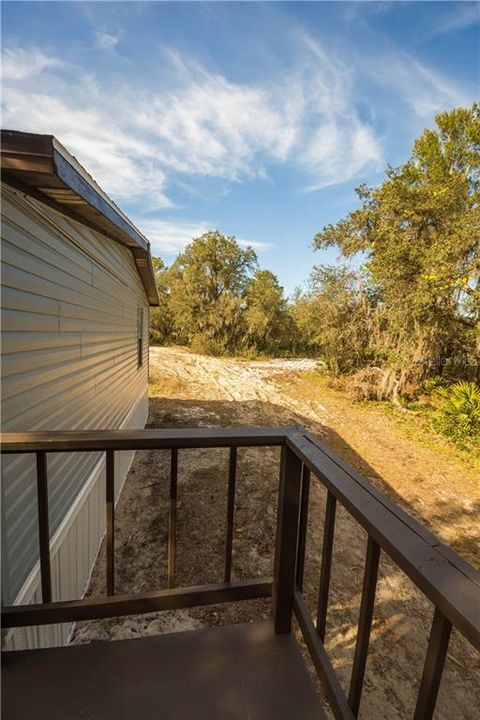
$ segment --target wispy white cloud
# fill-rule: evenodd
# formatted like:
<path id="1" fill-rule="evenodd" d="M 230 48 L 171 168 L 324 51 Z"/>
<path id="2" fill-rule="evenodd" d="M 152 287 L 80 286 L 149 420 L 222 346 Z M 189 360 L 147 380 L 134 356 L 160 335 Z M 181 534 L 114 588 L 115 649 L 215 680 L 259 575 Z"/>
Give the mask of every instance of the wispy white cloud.
<path id="1" fill-rule="evenodd" d="M 155 99 L 140 120 L 146 131 L 154 136 L 164 165 L 177 172 L 222 177 L 230 181 L 237 181 L 247 177 L 266 177 L 269 163 L 288 163 L 305 175 L 307 189 L 315 189 L 349 180 L 371 163 L 378 163 L 382 158 L 381 144 L 372 128 L 361 120 L 355 108 L 352 71 L 304 31 L 295 35 L 299 50 L 298 57 L 290 72 L 282 78 L 275 77 L 254 85 L 233 84 L 218 74 L 210 73 L 193 61 L 170 50 L 169 57 L 177 74 L 178 88 L 168 96 Z"/>
<path id="2" fill-rule="evenodd" d="M 108 50 L 113 50 L 119 42 L 120 37 L 107 32 L 100 32 L 96 34 L 95 42 L 95 46 L 97 49 Z"/>
<path id="3" fill-rule="evenodd" d="M 292 31 L 295 49 L 289 71 L 280 76 L 269 75 L 250 82 L 234 82 L 174 50 L 166 50 L 161 84 L 148 91 L 139 84 L 107 85 L 107 78 L 96 77 L 36 49 L 10 48 L 3 52 L 3 123 L 11 128 L 55 134 L 115 199 L 136 202 L 143 212 L 172 207 L 173 183 L 185 186 L 206 177 L 220 179 L 222 187 L 251 178 L 267 178 L 272 165 L 288 165 L 296 174 L 299 189 L 310 191 L 355 179 L 383 165 L 383 143 L 367 114 L 359 112 L 359 74 L 363 73 L 404 100 L 419 117 L 427 119 L 437 111 L 466 102 L 466 95 L 452 83 L 408 55 L 394 52 L 381 58 L 345 62 L 305 31 Z M 96 38 L 105 49 L 114 49 L 119 35 L 104 33 Z M 171 247 L 175 249 L 181 241 L 178 234 L 164 230 Z"/>
<path id="4" fill-rule="evenodd" d="M 35 49 L 29 51 L 22 49 L 10 49 L 6 48 L 2 53 L 1 60 L 1 73 L 4 81 L 21 81 L 38 75 L 48 68 L 59 68 L 65 65 L 59 59 L 47 56 L 39 50 Z"/>
<path id="5" fill-rule="evenodd" d="M 77 158 L 107 192 L 118 199 L 147 197 L 158 207 L 171 207 L 172 203 L 166 195 L 166 174 L 155 159 L 155 148 L 121 120 L 122 103 L 119 98 L 112 98 L 112 102 L 101 86 L 89 75 L 81 75 L 73 82 L 69 74 L 60 72 L 65 66 L 57 58 L 46 58 L 34 50 L 30 55 L 35 72 L 15 76 L 11 72 L 3 77 L 2 117 L 4 126 L 9 128 L 55 135 Z M 10 65 L 29 66 L 26 50 L 10 50 L 7 57 Z"/>
<path id="6" fill-rule="evenodd" d="M 176 254 L 182 251 L 188 243 L 214 227 L 214 223 L 177 220 L 156 219 L 144 216 L 137 216 L 133 219 L 138 228 L 147 236 L 151 243 L 153 255 Z M 274 248 L 274 243 L 254 241 L 242 238 L 236 238 L 238 243 L 242 247 L 251 247 L 257 251 L 262 252 Z"/>
<path id="7" fill-rule="evenodd" d="M 408 0 L 407 2 L 400 0 L 388 0 L 384 1 L 376 0 L 373 2 L 366 0 L 359 0 L 355 2 L 346 2 L 341 4 L 341 11 L 344 18 L 347 22 L 351 22 L 357 24 L 369 16 L 378 16 L 385 15 L 396 10 L 403 5 L 408 4 Z"/>
<path id="8" fill-rule="evenodd" d="M 201 80 L 189 82 L 183 87 L 166 95 L 154 97 L 151 103 L 146 103 L 138 122 L 144 131 L 155 143 L 163 165 L 175 171 L 190 174 L 216 176 L 232 181 L 261 174 L 265 157 L 281 160 L 287 156 L 291 148 L 292 138 L 291 128 L 283 123 L 284 117 L 268 90 L 230 83 L 223 76 L 207 74 Z"/>
<path id="9" fill-rule="evenodd" d="M 168 220 L 147 218 L 137 216 L 133 219 L 137 226 L 146 236 L 150 241 L 153 255 L 161 255 L 165 253 L 177 253 L 183 250 L 184 248 L 192 239 L 200 236 L 209 229 L 209 224 L 205 222 L 194 222 L 179 220 Z"/>
<path id="10" fill-rule="evenodd" d="M 383 151 L 381 139 L 377 137 L 372 127 L 360 119 L 354 100 L 355 88 L 353 71 L 331 53 L 328 53 L 322 44 L 303 32 L 299 37 L 307 52 L 304 56 L 302 69 L 303 83 L 300 92 L 307 107 L 308 123 L 302 138 L 302 148 L 299 154 L 299 160 L 308 173 L 311 179 L 306 186 L 307 191 L 317 190 L 327 186 L 356 178 L 361 171 L 372 165 L 377 165 L 383 161 Z"/>
<path id="11" fill-rule="evenodd" d="M 252 84 L 232 82 L 218 73 L 210 72 L 193 60 L 174 51 L 168 53 L 170 80 L 168 89 L 154 91 L 146 95 L 141 87 L 122 87 L 116 92 L 103 86 L 103 81 L 63 65 L 59 59 L 47 57 L 35 50 L 11 49 L 7 51 L 3 98 L 4 123 L 20 129 L 52 133 L 72 151 L 106 190 L 119 199 L 137 198 L 157 207 L 171 207 L 168 190 L 172 176 L 209 176 L 230 183 L 254 177 L 267 177 L 270 163 L 289 163 L 305 174 L 308 186 L 315 187 L 347 180 L 373 160 L 377 161 L 381 153 L 373 131 L 361 122 L 352 106 L 352 88 L 348 70 L 305 35 L 301 42 L 302 58 L 285 78 L 269 78 Z M 104 47 L 114 46 L 114 39 L 103 37 Z M 360 150 L 359 141 L 362 137 L 369 139 Z M 354 155 L 355 163 L 344 162 Z"/>
<path id="12" fill-rule="evenodd" d="M 470 27 L 480 22 L 480 5 L 477 1 L 469 2 L 455 3 L 453 9 L 448 12 L 444 15 L 440 17 L 437 23 L 433 24 L 426 34 L 426 37 L 434 37 Z M 445 6 L 451 7 L 452 3 L 445 3 Z"/>
<path id="13" fill-rule="evenodd" d="M 389 91 L 399 97 L 422 119 L 429 120 L 437 113 L 454 107 L 471 103 L 473 98 L 465 89 L 422 63 L 414 57 L 406 53 L 393 52 L 384 55 L 381 62 L 375 62 L 370 59 L 363 60 L 363 68 L 380 84 Z"/>
<path id="14" fill-rule="evenodd" d="M 236 238 L 238 243 L 242 247 L 250 247 L 259 252 L 263 252 L 264 251 L 269 250 L 275 247 L 275 244 L 270 242 L 257 241 L 253 241 L 240 238 Z"/>

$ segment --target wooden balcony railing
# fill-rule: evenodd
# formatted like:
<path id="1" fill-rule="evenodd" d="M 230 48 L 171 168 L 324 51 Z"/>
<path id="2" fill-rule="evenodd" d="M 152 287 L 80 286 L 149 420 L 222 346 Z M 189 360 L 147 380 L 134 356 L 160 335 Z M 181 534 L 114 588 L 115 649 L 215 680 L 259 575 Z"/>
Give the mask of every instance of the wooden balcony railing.
<path id="1" fill-rule="evenodd" d="M 357 717 L 361 699 L 374 607 L 380 555 L 384 551 L 435 606 L 414 716 L 414 720 L 427 720 L 433 716 L 452 626 L 480 651 L 480 574 L 321 444 L 314 436 L 299 427 L 260 429 L 204 429 L 30 433 L 6 433 L 1 436 L 2 453 L 36 453 L 42 604 L 3 607 L 2 614 L 3 628 L 103 618 L 271 596 L 275 632 L 289 633 L 294 612 L 335 718 L 345 720 Z M 106 562 L 107 596 L 52 602 L 49 543 L 47 453 L 103 450 L 106 454 Z M 168 589 L 130 595 L 115 595 L 114 556 L 115 551 L 114 534 L 115 516 L 114 497 L 115 451 L 169 449 L 171 453 L 169 530 L 168 537 Z M 230 447 L 224 571 L 224 583 L 175 588 L 177 470 L 179 449 Z M 231 582 L 237 447 L 276 446 L 281 447 L 280 483 L 274 569 L 274 577 Z M 339 502 L 366 531 L 368 537 L 358 629 L 349 692 L 344 693 L 324 647 L 337 503 Z M 325 486 L 327 493 L 316 619 L 314 623 L 303 595 L 306 536 L 310 487 L 315 480 Z"/>

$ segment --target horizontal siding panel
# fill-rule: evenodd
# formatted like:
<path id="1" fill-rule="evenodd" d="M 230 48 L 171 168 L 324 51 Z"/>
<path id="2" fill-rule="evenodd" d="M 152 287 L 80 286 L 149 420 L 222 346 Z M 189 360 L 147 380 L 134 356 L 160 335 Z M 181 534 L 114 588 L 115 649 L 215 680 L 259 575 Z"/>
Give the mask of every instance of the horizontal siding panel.
<path id="1" fill-rule="evenodd" d="M 60 303 L 56 300 L 34 294 L 31 291 L 19 290 L 9 287 L 4 283 L 2 285 L 2 293 L 1 304 L 3 309 L 17 310 L 27 312 L 49 315 L 56 317 L 60 314 Z"/>
<path id="2" fill-rule="evenodd" d="M 81 347 L 82 337 L 82 333 L 61 333 L 57 332 L 47 333 L 25 333 L 13 331 L 5 331 L 2 327 L 2 340 L 3 352 L 2 357 L 12 357 L 24 352 L 48 350 L 68 346 L 76 346 Z"/>
<path id="3" fill-rule="evenodd" d="M 53 249 L 51 244 L 47 244 L 41 240 L 45 237 L 40 226 L 37 227 L 38 236 L 34 237 L 22 232 L 20 228 L 10 225 L 8 221 L 2 223 L 3 242 L 9 244 L 17 248 L 24 255 L 28 255 L 36 261 L 43 262 L 44 264 L 62 272 L 67 276 L 72 276 L 93 284 L 93 265 L 91 259 L 80 253 L 76 256 L 78 262 L 74 262 L 62 253 Z"/>
<path id="4" fill-rule="evenodd" d="M 94 285 L 94 274 L 93 269 L 89 274 L 74 275 L 61 268 L 57 268 L 46 260 L 33 256 L 22 248 L 11 244 L 3 236 L 2 243 L 2 262 L 6 279 L 2 282 L 14 286 L 15 278 L 10 273 L 12 268 L 19 277 L 22 272 L 32 277 L 32 282 L 38 284 L 39 294 L 44 295 L 47 291 L 45 283 L 53 284 L 51 295 L 61 299 L 73 300 L 79 304 L 89 304 L 89 297 L 97 301 L 97 308 L 110 301 L 118 304 L 120 291 L 122 295 L 122 300 L 139 296 L 125 282 L 113 277 L 108 277 L 103 285 L 97 274 Z M 25 278 L 22 278 L 18 287 L 25 287 Z M 123 251 L 129 253 L 129 251 L 118 246 Z"/>
<path id="5" fill-rule="evenodd" d="M 60 332 L 88 332 L 94 324 L 96 333 L 101 333 L 110 331 L 117 326 L 119 330 L 125 328 L 125 323 L 117 324 L 116 318 L 112 317 L 109 321 L 107 314 L 101 318 L 96 318 L 94 313 L 90 312 L 88 317 L 81 319 L 74 317 L 58 317 L 58 325 Z M 131 326 L 133 324 L 131 320 Z"/>
<path id="6" fill-rule="evenodd" d="M 148 307 L 144 291 L 130 251 L 100 234 L 7 187 L 4 191 L 2 275 L 3 289 L 2 327 L 2 421 L 4 430 L 104 429 L 120 427 L 147 390 Z M 11 598 L 15 597 L 38 560 L 35 465 L 31 457 L 10 456 L 3 458 L 3 511 L 5 520 L 4 589 Z M 57 531 L 99 461 L 99 453 L 49 454 L 48 463 L 51 534 Z M 91 508 L 75 531 L 75 555 L 70 558 L 59 553 L 55 592 L 78 595 L 79 586 L 83 587 L 103 529 L 104 509 Z M 137 369 L 137 307 L 144 308 L 144 367 Z M 77 567 L 78 577 L 61 588 L 63 570 L 70 563 Z M 56 637 L 65 633 L 66 626 L 56 631 Z M 100 501 L 98 492 L 91 499 L 92 503 Z"/>
<path id="7" fill-rule="evenodd" d="M 125 397 L 130 402 L 130 397 L 126 397 L 131 385 L 136 398 L 139 389 L 145 381 L 145 375 L 133 380 L 128 372 L 128 377 L 119 377 L 124 383 L 123 392 L 116 395 L 109 393 L 104 397 L 99 397 L 95 384 L 95 378 L 90 379 L 88 385 L 85 378 L 69 390 L 69 405 L 68 409 L 70 429 L 80 429 L 85 426 L 92 429 L 101 427 L 98 422 L 99 414 L 99 404 L 103 402 L 108 409 L 119 398 Z M 52 408 L 49 395 L 45 398 L 28 408 L 21 407 L 17 408 L 15 403 L 10 403 L 7 408 L 10 413 L 7 417 L 4 407 L 3 418 L 4 422 L 8 419 L 11 426 L 19 430 L 27 424 L 33 424 L 35 430 L 46 430 L 58 427 L 57 423 L 62 421 L 65 417 L 65 410 L 63 406 Z M 93 416 L 97 416 L 96 420 L 92 417 L 89 424 L 85 424 L 83 419 L 77 422 L 75 418 L 79 416 L 79 409 L 86 403 L 95 402 Z"/>
<path id="8" fill-rule="evenodd" d="M 51 367 L 53 363 L 64 363 L 81 358 L 82 354 L 80 343 L 63 347 L 52 347 L 19 353 L 12 352 L 2 357 L 2 374 L 3 378 L 34 370 L 38 368 Z"/>
<path id="9" fill-rule="evenodd" d="M 2 342 L 4 351 L 2 357 L 7 357 L 18 353 L 43 350 L 77 345 L 88 352 L 88 348 L 99 347 L 112 347 L 117 343 L 131 343 L 131 328 L 123 332 L 111 333 L 97 333 L 93 332 L 79 333 L 61 333 L 57 332 L 47 333 L 26 333 L 2 330 Z"/>
<path id="10" fill-rule="evenodd" d="M 15 425 L 19 431 L 27 418 L 36 417 L 34 430 L 48 430 L 56 427 L 58 422 L 67 418 L 70 429 L 80 429 L 87 427 L 91 429 L 109 428 L 106 423 L 113 413 L 113 409 L 119 402 L 132 403 L 144 387 L 141 378 L 135 379 L 130 378 L 129 368 L 130 362 L 125 362 L 119 367 L 118 376 L 113 367 L 110 375 L 102 379 L 95 376 L 94 368 L 91 377 L 75 378 L 74 393 L 69 393 L 70 403 L 68 407 L 63 406 L 54 410 L 50 409 L 48 391 L 53 382 L 43 387 L 42 395 L 38 391 L 32 392 L 36 399 L 43 398 L 36 407 L 21 409 L 15 417 Z M 11 398 L 5 401 L 4 422 L 8 418 L 13 423 L 13 418 L 9 415 L 15 411 L 15 398 Z M 112 396 L 112 383 L 118 379 L 123 382 L 122 392 Z M 85 403 L 90 403 L 90 422 L 86 419 Z"/>
<path id="11" fill-rule="evenodd" d="M 19 278 L 23 281 L 18 284 L 19 274 L 12 277 L 9 267 L 9 273 L 4 273 L 8 278 L 8 282 L 4 280 L 2 284 L 2 307 L 40 312 L 47 314 L 82 318 L 94 315 L 106 316 L 119 323 L 126 323 L 126 308 L 123 297 L 123 303 L 118 303 L 118 286 L 117 289 L 117 301 L 107 303 L 111 298 L 104 293 L 99 297 L 92 297 L 92 286 L 86 286 L 87 292 L 73 299 L 71 290 L 55 283 L 37 278 L 33 283 L 28 275 Z M 58 299 L 52 300 L 52 293 Z M 123 286 L 122 293 L 126 293 Z"/>
<path id="12" fill-rule="evenodd" d="M 120 329 L 126 327 L 132 327 L 128 321 L 130 318 L 126 311 L 125 306 L 112 303 L 110 306 L 101 308 L 92 306 L 93 304 L 86 303 L 82 305 L 70 303 L 62 302 L 59 305 L 59 313 L 61 317 L 81 319 L 87 319 L 88 321 L 109 322 L 111 326 Z"/>
<path id="13" fill-rule="evenodd" d="M 89 374 L 85 373 L 75 377 L 74 373 L 62 379 L 55 378 L 49 382 L 45 382 L 40 385 L 33 384 L 33 388 L 26 383 L 26 389 L 16 393 L 13 397 L 9 397 L 9 387 L 11 378 L 6 378 L 3 390 L 3 422 L 12 426 L 8 429 L 19 431 L 26 429 L 21 427 L 17 421 L 14 428 L 11 421 L 14 416 L 14 411 L 19 410 L 23 415 L 31 409 L 37 411 L 37 406 L 46 401 L 51 403 L 53 399 L 59 402 L 63 392 L 68 391 L 70 398 L 70 390 L 78 389 L 83 383 L 85 392 L 95 392 L 95 372 Z M 66 408 L 63 409 L 65 414 Z"/>
<path id="14" fill-rule="evenodd" d="M 106 304 L 111 298 L 112 284 L 108 284 L 108 290 L 104 287 L 94 287 L 92 278 L 87 283 L 69 275 L 65 282 L 63 275 L 59 275 L 52 266 L 42 262 L 35 263 L 35 258 L 11 246 L 4 241 L 4 250 L 2 258 L 4 266 L 8 269 L 8 281 L 10 286 L 25 290 L 30 290 L 36 294 L 47 297 L 55 296 L 59 301 L 74 302 L 83 306 L 97 307 L 102 303 Z M 16 266 L 20 261 L 21 267 Z"/>
<path id="15" fill-rule="evenodd" d="M 22 430 L 26 424 L 34 426 L 30 429 L 45 430 L 57 427 L 57 421 L 54 421 L 55 414 L 65 418 L 68 411 L 70 429 L 81 429 L 82 425 L 74 424 L 73 419 L 78 408 L 85 401 L 95 402 L 96 411 L 99 418 L 99 410 L 102 403 L 106 403 L 106 408 L 118 400 L 123 398 L 129 401 L 140 394 L 140 388 L 144 388 L 146 383 L 146 369 L 134 377 L 130 371 L 133 353 L 129 351 L 127 361 L 116 360 L 111 369 L 111 373 L 103 379 L 107 386 L 107 393 L 104 397 L 100 397 L 102 379 L 99 379 L 96 367 L 87 372 L 67 378 L 62 382 L 54 380 L 39 388 L 35 388 L 30 392 L 25 393 L 25 402 L 32 396 L 28 405 L 16 403 L 17 396 L 5 400 L 3 404 L 3 420 L 5 424 L 8 420 L 11 429 Z M 58 401 L 57 405 L 52 407 L 51 401 L 53 388 L 60 396 L 67 387 L 70 402 L 68 410 Z M 122 392 L 116 395 L 111 394 L 112 383 L 117 381 L 123 383 Z M 88 428 L 101 427 L 97 422 Z M 31 421 L 32 411 L 35 422 Z M 132 394 L 128 393 L 132 387 Z"/>
<path id="16" fill-rule="evenodd" d="M 112 273 L 107 280 L 107 281 L 111 286 L 115 285 L 119 287 L 123 287 L 127 291 L 130 286 L 129 281 L 131 278 L 127 278 L 123 275 L 120 276 Z M 102 282 L 102 278 L 104 274 L 101 268 L 97 266 L 93 266 L 93 286 L 97 288 L 104 288 L 104 283 Z M 106 290 L 108 293 L 108 283 Z"/>
<path id="17" fill-rule="evenodd" d="M 73 383 L 77 384 L 84 379 L 87 381 L 91 378 L 95 378 L 104 373 L 110 377 L 115 373 L 118 365 L 115 361 L 113 351 L 103 352 L 83 357 L 73 358 L 68 362 L 63 361 L 53 363 L 46 367 L 39 366 L 26 372 L 5 376 L 6 383 L 3 392 L 3 401 L 13 398 L 21 398 L 22 394 L 38 391 L 43 391 L 62 393 Z M 131 371 L 131 359 L 132 353 L 136 352 L 136 348 L 126 347 L 119 358 L 128 364 L 128 371 Z M 52 383 L 57 387 L 51 388 Z M 80 348 L 77 348 L 80 356 Z"/>
<path id="18" fill-rule="evenodd" d="M 130 336 L 126 337 L 119 334 L 116 338 L 104 343 L 99 337 L 96 342 L 82 342 L 81 353 L 83 358 L 86 358 L 97 355 L 101 353 L 111 353 L 114 363 L 116 358 L 121 356 L 126 351 L 131 352 L 132 348 L 131 347 Z"/>
<path id="19" fill-rule="evenodd" d="M 16 529 L 21 527 L 22 521 L 20 510 L 31 492 L 35 492 L 36 485 L 35 464 L 34 460 L 26 456 L 20 458 L 18 464 L 11 463 L 15 471 L 15 482 L 11 484 L 6 482 L 5 493 L 8 503 L 5 513 L 7 521 L 7 538 L 13 542 Z M 67 453 L 55 455 L 48 454 L 48 466 L 49 478 L 62 477 L 62 482 L 49 481 L 49 498 L 54 503 L 62 493 L 69 480 L 76 477 L 80 468 L 85 467 L 90 463 L 92 468 L 100 457 L 99 453 Z M 50 507 L 53 523 L 55 524 L 56 519 L 53 505 Z"/>
<path id="20" fill-rule="evenodd" d="M 84 292 L 86 288 L 93 287 L 92 278 L 90 275 L 86 280 L 81 280 L 76 276 L 60 270 L 53 265 L 24 251 L 23 249 L 9 243 L 6 238 L 2 235 L 2 263 L 6 277 L 8 278 L 7 271 L 12 267 L 23 270 L 34 277 L 49 281 L 53 284 L 68 289 Z"/>
<path id="21" fill-rule="evenodd" d="M 9 547 L 12 553 L 18 551 L 22 533 L 26 530 L 31 539 L 31 547 L 36 549 L 36 522 L 32 518 L 32 523 L 25 527 L 21 508 L 24 503 L 34 502 L 35 496 L 35 473 L 33 459 L 26 456 L 17 456 L 15 461 L 12 465 L 12 474 L 16 479 L 14 490 L 15 494 L 14 501 L 10 501 L 8 483 L 5 488 L 8 511 L 7 515 L 8 539 Z M 52 531 L 56 531 L 58 516 L 57 508 L 62 506 L 66 498 L 75 491 L 75 484 L 79 469 L 90 459 L 92 466 L 99 460 L 100 454 L 74 453 L 76 454 L 48 454 L 48 465 L 49 477 L 62 477 L 62 483 L 50 483 L 50 504 Z M 104 427 L 114 427 L 120 424 L 119 419 L 125 416 L 128 411 L 129 403 L 119 401 L 115 404 L 105 404 L 109 411 Z"/>
<path id="22" fill-rule="evenodd" d="M 2 323 L 2 327 L 5 331 L 40 332 L 52 332 L 60 329 L 60 318 L 57 316 L 42 315 L 38 313 L 30 312 L 24 312 L 20 310 L 15 310 L 3 309 L 1 315 Z"/>
<path id="23" fill-rule="evenodd" d="M 47 395 L 44 399 L 26 407 L 22 405 L 17 406 L 13 401 L 8 408 L 8 415 L 4 412 L 2 419 L 6 426 L 7 421 L 10 430 L 19 431 L 23 428 L 28 427 L 33 430 L 42 430 L 55 429 L 55 425 L 51 421 L 59 408 L 52 409 L 51 397 Z M 69 417 L 74 406 L 75 400 L 82 397 L 82 386 L 81 385 L 69 393 L 68 408 Z M 91 381 L 90 386 L 84 385 L 83 390 L 83 396 L 94 398 L 95 394 L 94 382 Z M 61 422 L 65 422 L 66 408 L 62 407 L 58 416 Z"/>
<path id="24" fill-rule="evenodd" d="M 50 235 L 56 235 L 66 241 L 64 247 L 69 251 L 74 248 L 78 250 L 84 255 L 91 258 L 97 266 L 102 266 L 107 272 L 116 274 L 122 278 L 128 274 L 132 280 L 136 275 L 132 271 L 132 267 L 129 261 L 129 253 L 111 255 L 111 241 L 103 234 L 93 231 L 88 227 L 57 213 L 52 213 L 50 208 L 28 198 L 26 204 L 32 207 L 31 218 L 40 218 L 46 228 L 50 228 Z"/>
<path id="25" fill-rule="evenodd" d="M 131 353 L 131 332 L 118 336 L 113 336 L 109 342 L 94 342 L 90 343 L 81 341 L 81 334 L 69 334 L 65 337 L 61 336 L 65 342 L 64 346 L 51 346 L 29 350 L 14 351 L 11 342 L 7 340 L 10 353 L 2 355 L 2 374 L 4 378 L 38 368 L 51 367 L 53 362 L 62 363 L 79 358 L 87 358 L 91 356 L 106 354 L 111 354 L 113 360 L 121 355 L 122 351 L 126 349 Z M 66 344 L 66 342 L 71 335 L 73 342 Z M 21 346 L 19 342 L 17 347 Z"/>
<path id="26" fill-rule="evenodd" d="M 55 267 L 62 267 L 70 274 L 77 274 L 84 270 L 92 271 L 92 257 L 81 238 L 80 227 L 78 223 L 72 224 L 64 217 L 49 208 L 36 201 L 32 203 L 30 199 L 15 197 L 9 194 L 8 190 L 2 194 L 3 233 L 9 241 L 23 248 L 35 257 L 46 259 L 52 258 Z M 100 235 L 89 230 L 98 239 Z M 59 222 L 54 221 L 54 215 L 59 218 Z"/>

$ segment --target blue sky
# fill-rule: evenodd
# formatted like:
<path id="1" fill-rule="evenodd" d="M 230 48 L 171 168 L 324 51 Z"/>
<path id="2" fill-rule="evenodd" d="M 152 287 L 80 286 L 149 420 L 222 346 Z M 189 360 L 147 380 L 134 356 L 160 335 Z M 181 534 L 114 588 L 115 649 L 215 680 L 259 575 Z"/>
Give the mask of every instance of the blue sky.
<path id="1" fill-rule="evenodd" d="M 479 96 L 479 4 L 471 2 L 166 3 L 3 2 L 3 127 L 55 134 L 152 241 L 153 252 L 169 263 L 188 240 L 211 227 L 255 246 L 261 265 L 275 271 L 288 293 L 306 279 L 314 263 L 336 261 L 335 251 L 314 253 L 310 244 L 314 233 L 358 206 L 354 190 L 361 182 L 379 183 L 387 163 L 398 165 L 408 157 L 413 140 L 441 110 L 472 103 Z"/>

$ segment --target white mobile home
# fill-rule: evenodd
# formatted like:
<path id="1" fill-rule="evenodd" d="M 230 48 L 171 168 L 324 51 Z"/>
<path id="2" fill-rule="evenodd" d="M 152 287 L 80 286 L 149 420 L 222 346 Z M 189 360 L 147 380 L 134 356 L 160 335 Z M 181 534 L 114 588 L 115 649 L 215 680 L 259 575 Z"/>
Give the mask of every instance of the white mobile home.
<path id="1" fill-rule="evenodd" d="M 148 413 L 148 308 L 158 303 L 148 241 L 54 137 L 3 130 L 2 139 L 2 430 L 7 431 L 142 428 Z M 48 454 L 52 580 L 54 600 L 82 597 L 104 530 L 105 456 L 94 454 Z M 2 471 L 2 579 L 4 602 L 36 602 L 40 596 L 37 502 L 34 460 L 25 456 L 4 456 Z M 58 644 L 66 640 L 70 627 L 54 626 L 50 628 L 19 630 L 5 639 L 9 647 Z M 118 497 L 133 454 L 120 452 L 116 472 L 116 491 Z"/>

